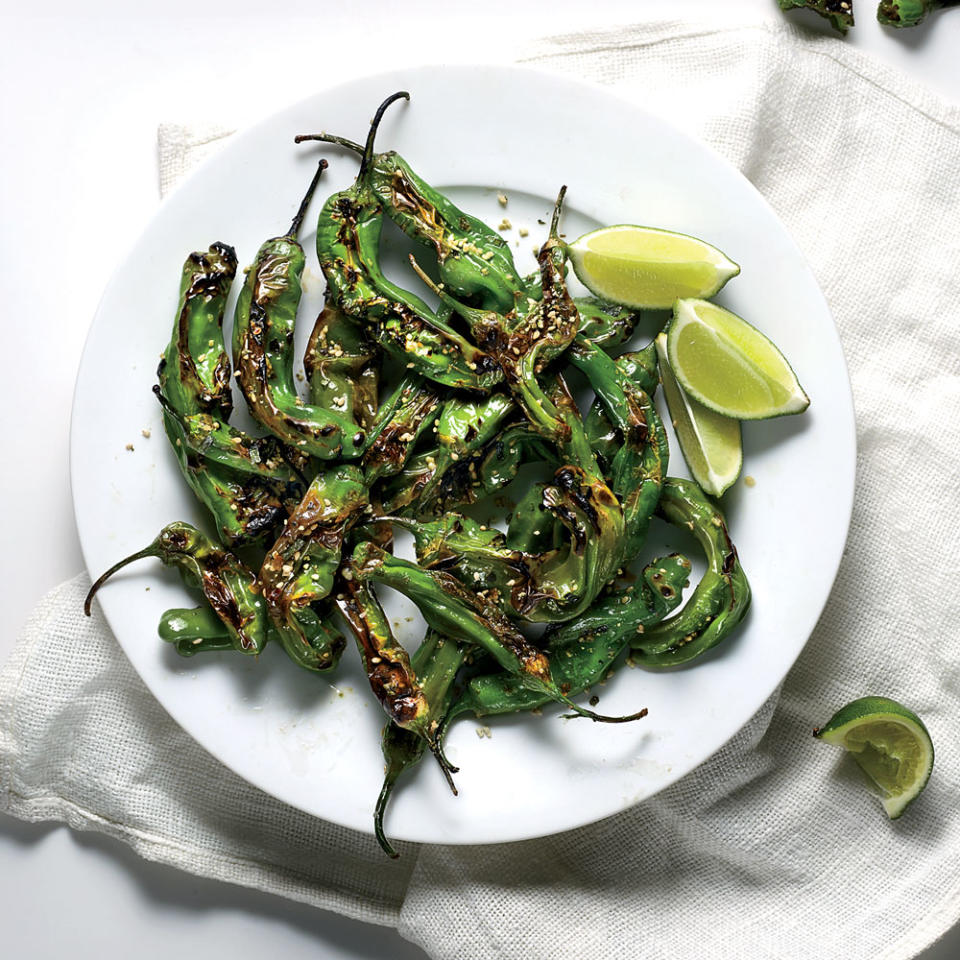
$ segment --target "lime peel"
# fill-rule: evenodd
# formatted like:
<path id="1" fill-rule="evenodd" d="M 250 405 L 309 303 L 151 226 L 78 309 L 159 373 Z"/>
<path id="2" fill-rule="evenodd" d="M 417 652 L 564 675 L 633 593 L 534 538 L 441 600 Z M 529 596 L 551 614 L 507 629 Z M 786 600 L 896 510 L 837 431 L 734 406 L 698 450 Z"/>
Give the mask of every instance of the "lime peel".
<path id="1" fill-rule="evenodd" d="M 677 298 L 714 296 L 730 278 L 740 273 L 740 267 L 715 247 L 697 238 L 667 230 L 628 224 L 619 224 L 591 231 L 566 246 L 575 273 L 588 289 L 598 297 L 636 309 L 669 309 Z"/>
<path id="2" fill-rule="evenodd" d="M 705 406 L 722 415 L 742 420 L 764 419 L 803 412 L 810 402 L 788 362 L 772 341 L 745 320 L 722 307 L 702 299 L 686 298 L 675 301 L 672 318 L 667 329 L 667 350 L 670 364 L 678 381 L 686 393 Z"/>
<path id="3" fill-rule="evenodd" d="M 667 405 L 681 451 L 694 479 L 706 493 L 718 498 L 735 482 L 741 471 L 743 462 L 740 425 L 738 421 L 716 413 L 685 394 L 675 378 L 669 364 L 665 334 L 661 333 L 656 340 L 661 380 Z"/>
<path id="4" fill-rule="evenodd" d="M 934 748 L 927 728 L 916 714 L 896 701 L 883 697 L 870 696 L 858 699 L 841 708 L 823 727 L 814 730 L 814 736 L 828 743 L 844 747 L 881 792 L 882 803 L 890 819 L 897 819 L 926 786 L 934 763 Z"/>

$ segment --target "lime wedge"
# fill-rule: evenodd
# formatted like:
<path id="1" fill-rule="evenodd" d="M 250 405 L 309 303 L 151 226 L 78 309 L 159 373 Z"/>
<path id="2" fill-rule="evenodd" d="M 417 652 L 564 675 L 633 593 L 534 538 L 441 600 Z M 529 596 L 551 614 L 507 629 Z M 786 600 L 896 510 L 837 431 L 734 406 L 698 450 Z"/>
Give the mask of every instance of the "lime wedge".
<path id="1" fill-rule="evenodd" d="M 742 468 L 741 426 L 738 421 L 715 413 L 684 393 L 675 378 L 669 364 L 665 334 L 661 333 L 656 340 L 661 381 L 670 416 L 685 460 L 694 479 L 706 493 L 718 498 L 734 483 Z"/>
<path id="2" fill-rule="evenodd" d="M 687 394 L 719 414 L 741 420 L 762 419 L 803 412 L 809 405 L 809 400 L 785 358 L 769 339 L 741 318 L 725 309 L 701 299 L 680 299 L 674 305 L 673 317 L 667 329 L 667 348 L 670 364 L 677 379 Z"/>
<path id="3" fill-rule="evenodd" d="M 925 788 L 934 763 L 934 749 L 927 729 L 917 715 L 894 700 L 881 697 L 863 697 L 844 706 L 822 728 L 814 729 L 814 736 L 826 742 L 844 747 L 881 791 L 883 805 L 890 819 L 898 818 L 909 804 Z"/>
<path id="4" fill-rule="evenodd" d="M 668 309 L 677 298 L 713 296 L 731 278 L 740 272 L 739 266 L 710 244 L 691 236 L 648 227 L 629 225 L 616 225 L 598 229 L 586 234 L 567 246 L 567 252 L 576 275 L 592 293 L 604 299 L 633 308 Z"/>

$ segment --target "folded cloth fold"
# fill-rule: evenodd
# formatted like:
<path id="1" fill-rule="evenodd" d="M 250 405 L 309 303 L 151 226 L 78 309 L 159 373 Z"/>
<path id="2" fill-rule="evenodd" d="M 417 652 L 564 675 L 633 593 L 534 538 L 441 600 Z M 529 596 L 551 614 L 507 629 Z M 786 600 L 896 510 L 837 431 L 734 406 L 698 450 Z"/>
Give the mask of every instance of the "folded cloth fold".
<path id="1" fill-rule="evenodd" d="M 147 857 L 398 928 L 436 958 L 702 958 L 707 957 L 901 960 L 915 955 L 960 918 L 960 819 L 956 812 L 960 751 L 960 669 L 954 634 L 960 611 L 952 571 L 960 550 L 955 486 L 960 470 L 960 367 L 957 356 L 960 196 L 960 113 L 899 74 L 828 37 L 811 36 L 789 26 L 664 23 L 620 27 L 545 40 L 525 54 L 528 63 L 603 83 L 708 142 L 746 174 L 772 205 L 803 249 L 833 310 L 848 360 L 858 415 L 858 479 L 851 535 L 832 596 L 807 647 L 782 689 L 726 748 L 681 781 L 638 807 L 582 829 L 535 841 L 485 847 L 406 847 L 399 863 L 386 863 L 368 838 L 294 811 L 235 777 L 188 738 L 150 697 L 101 621 L 79 616 L 86 578 L 63 585 L 43 600 L 0 676 L 0 809 L 28 820 L 52 819 L 118 836 Z M 894 696 L 922 714 L 934 737 L 938 761 L 926 792 L 900 821 L 889 823 L 843 755 L 811 740 L 810 731 L 843 703 L 867 693 Z M 227 132 L 163 126 L 159 132 L 164 189 Z"/>

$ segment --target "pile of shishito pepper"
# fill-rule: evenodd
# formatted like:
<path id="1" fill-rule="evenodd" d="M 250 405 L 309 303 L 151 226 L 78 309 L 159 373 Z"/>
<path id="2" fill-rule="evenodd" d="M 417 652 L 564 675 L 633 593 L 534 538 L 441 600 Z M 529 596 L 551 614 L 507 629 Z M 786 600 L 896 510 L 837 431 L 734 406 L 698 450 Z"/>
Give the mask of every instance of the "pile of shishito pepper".
<path id="1" fill-rule="evenodd" d="M 454 786 L 442 743 L 451 720 L 467 712 L 478 717 L 534 709 L 554 700 L 592 721 L 620 722 L 644 716 L 603 717 L 570 699 L 606 677 L 626 650 L 639 665 L 659 668 L 687 662 L 724 639 L 744 616 L 750 591 L 722 516 L 693 481 L 667 477 L 667 439 L 652 398 L 658 382 L 655 348 L 622 353 L 638 317 L 614 305 L 571 297 L 565 285 L 566 253 L 558 232 L 562 190 L 533 276 L 520 277 L 505 239 L 422 181 L 396 152 L 373 153 L 374 134 L 384 111 L 400 92 L 379 107 L 365 146 L 322 134 L 297 139 L 336 141 L 361 155 L 354 185 L 328 198 L 318 219 L 317 250 L 328 291 L 303 359 L 309 398 L 301 399 L 294 379 L 294 328 L 306 258 L 296 234 L 326 163 L 322 161 L 288 233 L 263 244 L 244 280 L 234 316 L 232 370 L 253 418 L 268 432 L 258 438 L 231 427 L 231 363 L 223 338 L 224 309 L 238 263 L 233 248 L 221 243 L 190 255 L 184 265 L 177 319 L 154 386 L 183 477 L 215 519 L 218 543 L 183 521 L 169 524 L 149 547 L 113 567 L 93 585 L 86 606 L 109 574 L 134 559 L 151 555 L 177 568 L 207 601 L 197 608 L 165 612 L 159 633 L 185 655 L 225 649 L 255 655 L 271 640 L 307 671 L 332 672 L 346 646 L 338 614 L 356 641 L 369 681 L 388 718 L 381 738 L 387 773 L 375 812 L 375 833 L 385 852 L 396 855 L 381 829 L 387 800 L 397 777 L 430 750 Z M 440 301 L 438 310 L 386 278 L 377 262 L 385 217 L 437 256 L 437 283 L 411 258 L 413 268 Z M 691 531 L 706 551 L 707 572 L 677 614 L 691 563 L 678 554 L 651 560 L 631 585 L 617 577 L 640 557 L 653 514 Z M 530 462 L 547 466 L 551 479 L 527 486 L 502 531 L 471 518 L 467 509 L 502 490 Z M 375 590 L 382 583 L 414 601 L 430 628 L 412 656 L 395 640 Z M 417 563 L 391 555 L 393 527 L 406 528 L 415 540 Z M 575 370 L 596 397 L 583 417 L 567 386 Z M 536 642 L 524 635 L 523 624 L 548 624 Z"/>

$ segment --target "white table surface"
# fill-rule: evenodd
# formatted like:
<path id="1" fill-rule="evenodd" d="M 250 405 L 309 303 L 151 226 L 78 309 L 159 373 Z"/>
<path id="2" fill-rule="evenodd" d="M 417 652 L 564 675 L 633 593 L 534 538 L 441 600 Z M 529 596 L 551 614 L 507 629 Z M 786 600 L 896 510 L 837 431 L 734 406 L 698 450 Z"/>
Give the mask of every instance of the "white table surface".
<path id="1" fill-rule="evenodd" d="M 536 36 L 666 15 L 689 16 L 721 6 L 720 0 L 593 0 L 553 0 L 549 5 L 496 0 L 483 3 L 291 0 L 279 3 L 232 0 L 228 17 L 211 17 L 197 0 L 165 0 L 149 7 L 120 0 L 50 0 L 36 7 L 0 0 L 0 127 L 4 139 L 0 159 L 0 284 L 4 292 L 4 360 L 0 388 L 6 455 L 0 481 L 4 526 L 0 591 L 7 629 L 0 635 L 0 661 L 8 654 L 29 611 L 45 591 L 82 569 L 68 480 L 68 438 L 73 384 L 89 322 L 114 267 L 158 206 L 156 128 L 160 121 L 213 121 L 241 127 L 326 84 L 390 66 L 431 62 L 507 61 Z M 252 960 L 266 954 L 344 960 L 390 957 L 407 960 L 426 956 L 394 932 L 143 861 L 119 842 L 49 824 L 31 825 L 0 816 L 0 894 L 3 955 L 14 960 L 68 955 L 112 960 L 135 952 L 144 959 L 179 956 Z M 918 29 L 896 33 L 875 23 L 873 0 L 857 0 L 859 22 L 846 41 L 901 68 L 946 98 L 960 103 L 960 10 L 942 12 Z M 722 0 L 729 15 L 758 21 L 781 17 L 774 0 Z M 950 960 L 960 955 L 960 926 L 923 955 L 924 960 Z M 801 12 L 793 20 L 823 30 L 816 17 Z"/>

